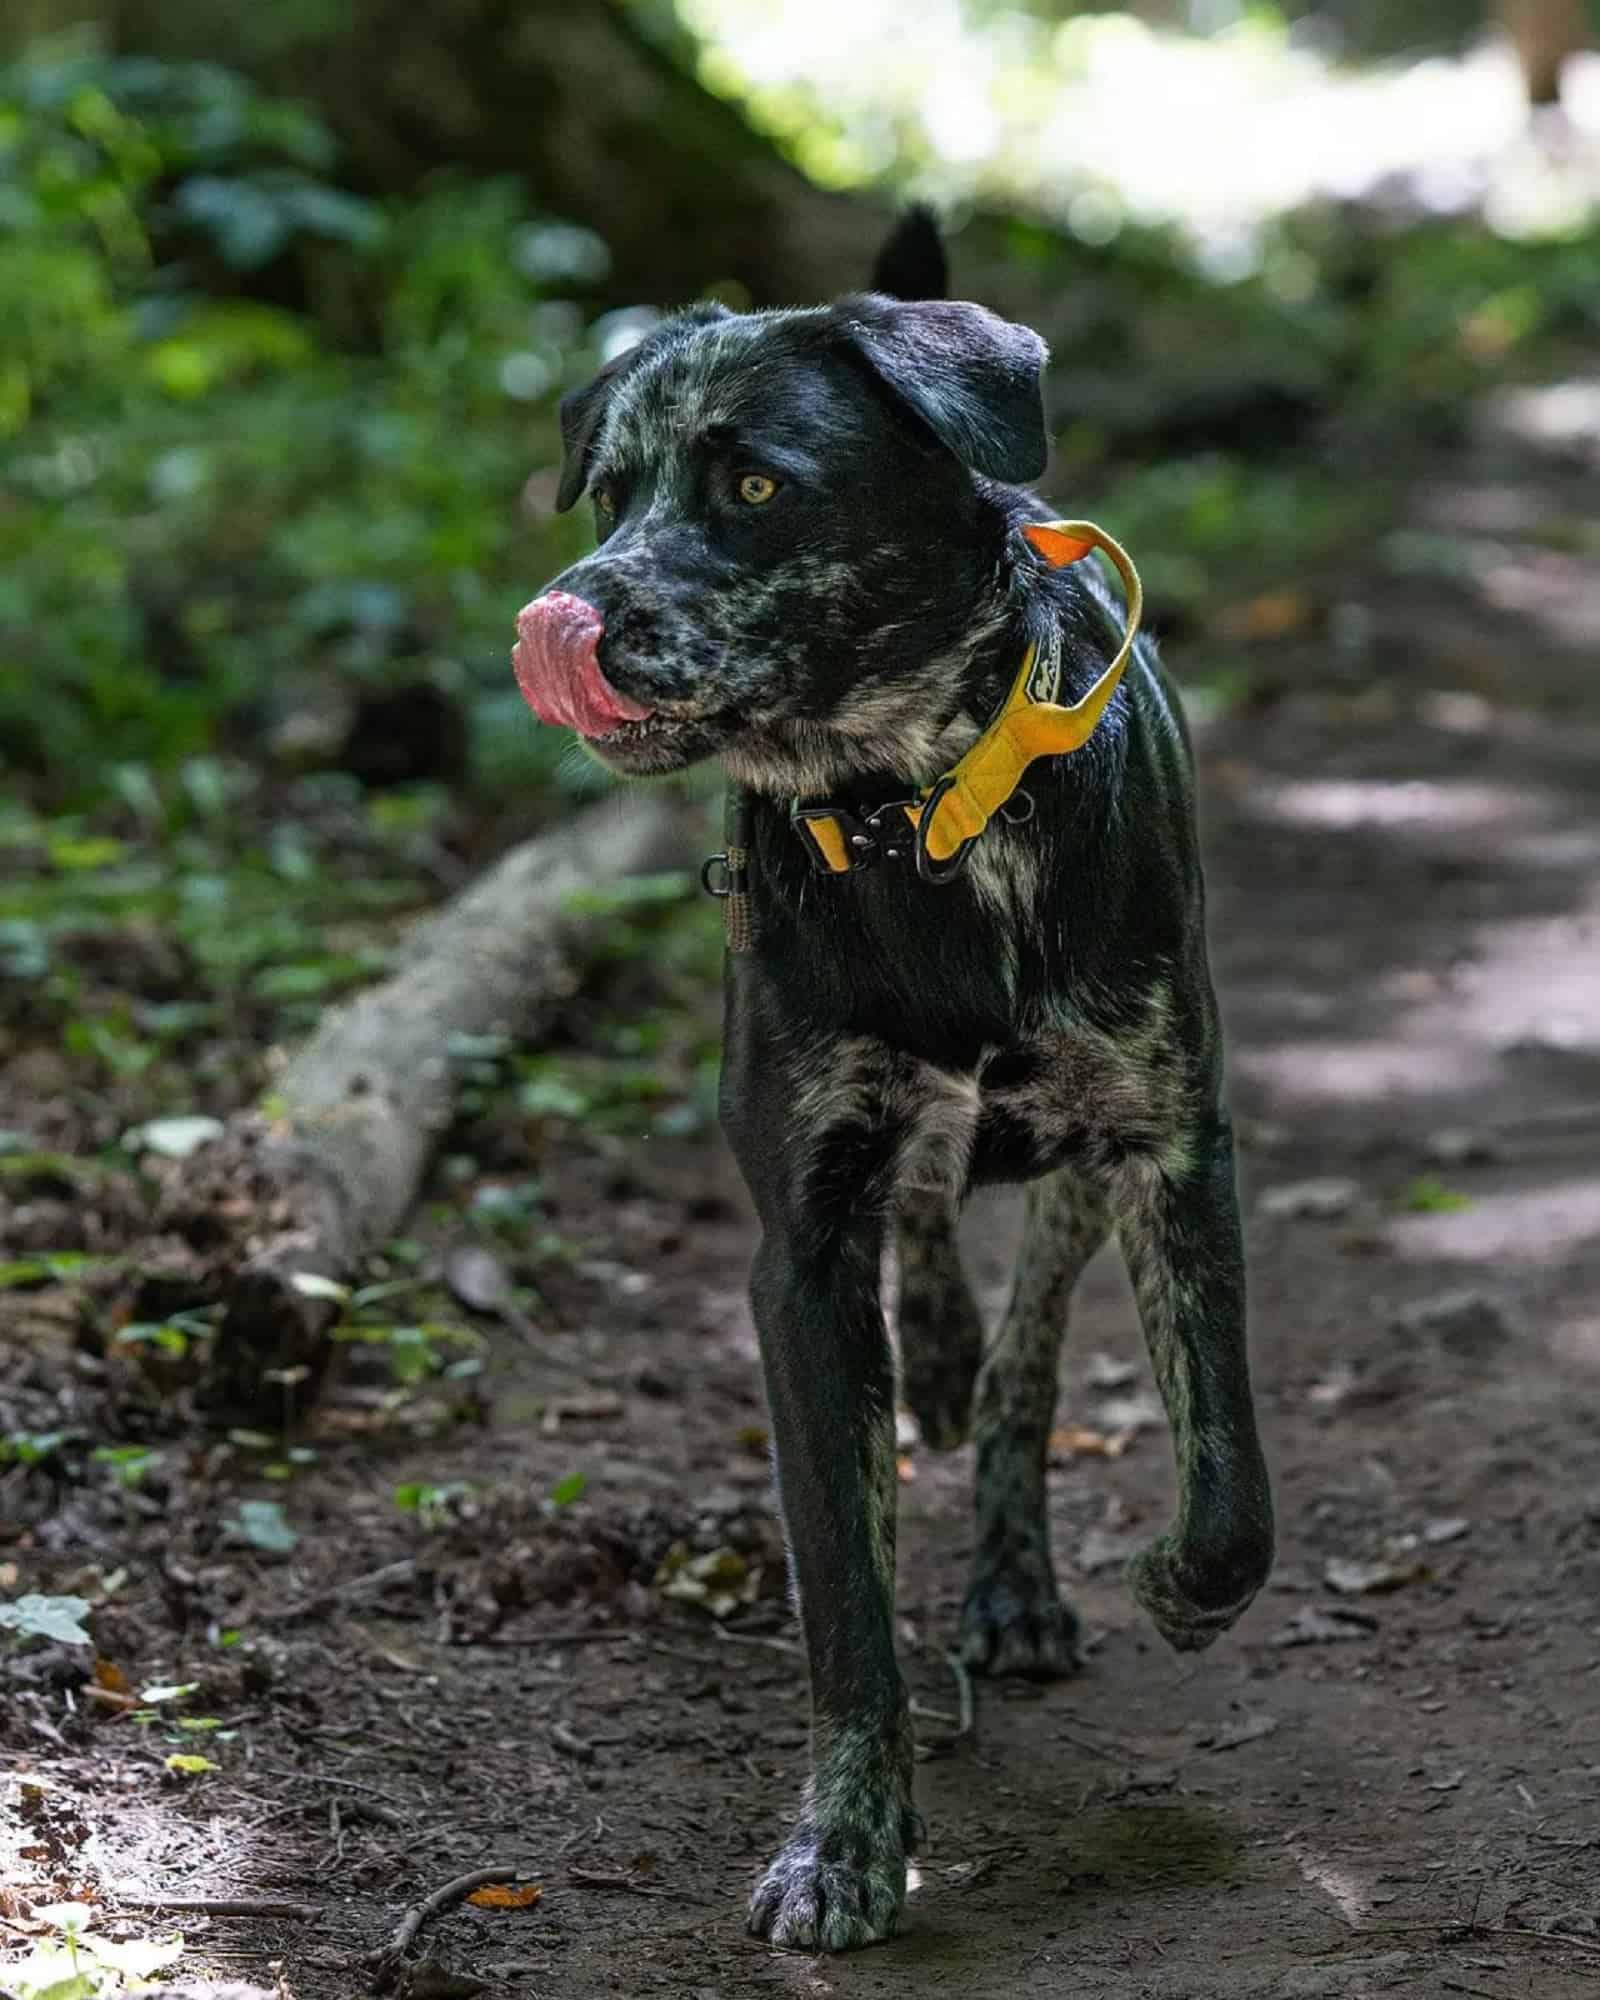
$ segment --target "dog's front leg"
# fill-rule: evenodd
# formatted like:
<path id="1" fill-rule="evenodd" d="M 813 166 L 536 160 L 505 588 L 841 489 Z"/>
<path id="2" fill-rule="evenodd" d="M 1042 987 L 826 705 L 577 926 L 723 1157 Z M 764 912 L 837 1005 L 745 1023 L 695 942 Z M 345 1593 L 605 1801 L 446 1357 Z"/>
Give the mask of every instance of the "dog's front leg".
<path id="1" fill-rule="evenodd" d="M 1179 1486 L 1177 1518 L 1170 1528 L 1129 1563 L 1128 1586 L 1170 1644 L 1183 1651 L 1205 1648 L 1242 1614 L 1271 1571 L 1273 1526 L 1269 1482 L 1254 1420 L 1245 1338 L 1245 1277 L 1230 1127 L 1219 1115 L 1162 1163 L 1147 1158 L 1128 1161 L 1113 1178 L 1113 1211 L 1174 1440 Z"/>
<path id="2" fill-rule="evenodd" d="M 772 1418 L 780 1496 L 810 1668 L 813 1712 L 813 1765 L 796 1826 L 757 1886 L 750 1908 L 750 1929 L 780 1945 L 840 1951 L 886 1938 L 895 1926 L 905 1894 L 905 1859 L 914 1823 L 911 1802 L 912 1745 L 907 1701 L 894 1656 L 892 1623 L 896 1492 L 893 1365 L 879 1297 L 880 1219 L 857 1217 L 829 1228 L 815 1215 L 768 1232 L 757 1256 L 751 1289 Z"/>

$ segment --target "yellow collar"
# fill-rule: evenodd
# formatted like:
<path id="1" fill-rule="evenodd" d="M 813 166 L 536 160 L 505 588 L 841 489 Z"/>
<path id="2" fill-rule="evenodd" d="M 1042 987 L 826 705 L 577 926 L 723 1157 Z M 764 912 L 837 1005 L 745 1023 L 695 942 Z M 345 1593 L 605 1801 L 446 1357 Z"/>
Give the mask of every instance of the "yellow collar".
<path id="1" fill-rule="evenodd" d="M 996 812 L 1025 820 L 1033 805 L 1019 790 L 1025 771 L 1038 758 L 1075 752 L 1093 735 L 1123 675 L 1139 630 L 1144 598 L 1138 572 L 1122 545 L 1092 522 L 1060 520 L 1023 526 L 1022 533 L 1032 549 L 1052 567 L 1065 567 L 1099 549 L 1118 571 L 1125 590 L 1126 625 L 1117 654 L 1086 694 L 1069 708 L 1054 702 L 1060 665 L 1040 662 L 1036 643 L 1029 645 L 1005 702 L 979 738 L 951 770 L 909 800 L 896 801 L 861 816 L 834 804 L 797 802 L 791 816 L 823 873 L 849 874 L 881 857 L 898 860 L 909 849 L 924 880 L 952 880 Z"/>

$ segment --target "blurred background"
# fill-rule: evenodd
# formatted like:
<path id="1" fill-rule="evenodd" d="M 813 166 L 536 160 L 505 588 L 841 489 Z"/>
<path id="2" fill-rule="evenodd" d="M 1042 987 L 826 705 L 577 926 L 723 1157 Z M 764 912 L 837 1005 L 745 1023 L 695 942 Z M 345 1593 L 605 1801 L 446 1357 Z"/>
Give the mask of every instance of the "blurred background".
<path id="1" fill-rule="evenodd" d="M 819 299 L 860 284 L 899 205 L 933 200 L 952 229 L 956 289 L 1037 326 L 1051 342 L 1052 498 L 1106 520 L 1139 554 L 1159 631 L 1199 719 L 1258 716 L 1290 693 L 1435 689 L 1481 725 L 1530 629 L 1566 648 L 1600 632 L 1590 568 L 1598 534 L 1583 492 L 1600 444 L 1600 62 L 1584 0 L 1338 0 L 1325 7 L 1161 0 L 1131 9 L 927 0 L 910 31 L 895 0 L 521 0 L 303 0 L 223 18 L 202 0 L 17 0 L 0 24 L 0 794 L 0 1058 L 0 1127 L 48 1097 L 63 1144 L 99 1141 L 175 1096 L 226 1111 L 259 1091 L 269 1048 L 388 964 L 396 923 L 607 780 L 523 708 L 506 665 L 514 610 L 586 544 L 587 520 L 553 516 L 557 398 L 671 306 L 708 293 L 739 306 Z M 1561 665 L 1538 693 L 1544 710 L 1588 712 L 1589 677 Z M 698 1043 L 681 1119 L 709 1116 L 714 1054 Z M 697 980 L 715 963 L 715 927 L 700 911 L 683 950 Z"/>
<path id="2" fill-rule="evenodd" d="M 701 773 L 657 873 L 606 864 L 647 787 L 579 822 L 596 880 L 551 900 L 584 948 L 529 1006 L 448 1017 L 425 980 L 405 1038 L 359 1052 L 362 1101 L 401 1108 L 360 1163 L 405 1184 L 359 1241 L 311 1258 L 255 1147 L 349 999 L 408 965 L 407 927 L 568 821 L 609 781 L 522 705 L 508 666 L 515 610 L 588 544 L 586 513 L 556 518 L 557 398 L 681 302 L 802 303 L 859 287 L 903 202 L 930 199 L 949 221 L 955 290 L 1036 326 L 1051 342 L 1049 499 L 1127 542 L 1197 732 L 1212 922 L 1250 1240 L 1257 1380 L 1284 1522 L 1280 1588 L 1331 1598 L 1268 1599 L 1201 1672 L 1158 1660 L 1115 1572 L 1165 1516 L 1170 1468 L 1127 1289 L 1108 1256 L 1076 1302 L 1068 1424 L 1051 1437 L 1055 1547 L 1098 1656 L 1070 1717 L 1111 1735 L 1066 1782 L 1019 1702 L 985 1706 L 984 1753 L 924 1771 L 942 1919 L 869 1975 L 920 1996 L 939 1951 L 954 1991 L 1003 2000 L 1071 1945 L 1073 1991 L 1202 1994 L 1368 1991 L 1341 1954 L 1367 1919 L 1461 1943 L 1533 1923 L 1541 1997 L 1593 1995 L 1593 1701 L 1600 1264 L 1600 836 L 1593 813 L 1600 760 L 1600 0 L 1157 0 L 1113 10 L 1049 0 L 578 0 L 10 0 L 0 15 L 0 1615 L 34 1650 L 0 1650 L 0 1740 L 53 1765 L 103 1844 L 27 1825 L 35 1903 L 104 1888 L 327 1891 L 347 1839 L 284 1717 L 358 1712 L 391 1818 L 356 1832 L 345 1942 L 381 1944 L 384 1899 L 484 1862 L 516 1798 L 522 1855 L 660 1872 L 720 1929 L 677 1929 L 682 1991 L 750 1992 L 732 1921 L 806 1738 L 790 1631 L 745 1279 L 754 1228 L 715 1128 L 721 923 L 690 865 L 714 844 L 714 774 Z M 902 1658 L 938 1715 L 969 1537 L 966 1460 L 923 1453 L 903 1430 Z M 634 1991 L 655 1888 L 606 1900 L 554 1880 L 545 1906 L 570 2000 Z M 215 1711 L 158 1728 L 166 1771 L 103 1744 L 142 1682 Z M 222 1430 L 195 1385 L 242 1357 L 247 1422 Z M 381 1636 L 321 1614 L 360 1576 L 388 1593 Z M 1007 1233 L 979 1217 L 972 1264 L 989 1304 L 1005 1294 Z M 316 1946 L 295 1971 L 306 2000 L 367 1984 Z M 515 933 L 539 908 L 541 847 L 496 920 Z M 570 1717 L 594 1766 L 543 1740 L 549 1713 Z M 57 1956 L 22 1993 L 90 1990 Z"/>
<path id="3" fill-rule="evenodd" d="M 958 288 L 1037 325 L 1052 343 L 1053 495 L 1110 519 L 1147 564 L 1156 617 L 1189 680 L 1228 700 L 1304 670 L 1361 671 L 1383 609 L 1347 583 L 1358 561 L 1378 594 L 1426 585 L 1460 562 L 1451 540 L 1398 528 L 1418 468 L 1487 422 L 1593 441 L 1600 422 L 1592 375 L 1600 316 L 1600 62 L 1584 0 L 1339 0 L 1325 7 L 1161 0 L 1129 9 L 928 0 L 909 29 L 894 0 L 523 0 L 307 0 L 224 18 L 203 0 L 16 0 L 0 25 L 0 450 L 0 767 L 12 842 L 32 812 L 84 814 L 104 836 L 141 840 L 226 804 L 235 830 L 290 794 L 469 853 L 502 809 L 521 824 L 593 777 L 530 724 L 504 668 L 511 613 L 588 533 L 550 514 L 554 399 L 666 307 L 709 292 L 736 305 L 815 299 L 860 284 L 897 202 L 931 197 L 952 223 Z M 277 832 L 278 870 L 313 866 L 315 813 Z M 1531 404 L 1506 387 L 1571 381 Z"/>

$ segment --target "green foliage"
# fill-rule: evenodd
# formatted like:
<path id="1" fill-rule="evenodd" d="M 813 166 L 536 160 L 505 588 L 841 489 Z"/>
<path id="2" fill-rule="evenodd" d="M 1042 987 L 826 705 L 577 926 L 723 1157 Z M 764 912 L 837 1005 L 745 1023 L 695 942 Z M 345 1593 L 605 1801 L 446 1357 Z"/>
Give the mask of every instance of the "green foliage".
<path id="1" fill-rule="evenodd" d="M 311 740 L 339 689 L 428 679 L 467 704 L 494 771 L 523 788 L 549 779 L 563 746 L 531 725 L 505 670 L 512 614 L 540 578 L 576 550 L 583 531 L 566 524 L 532 535 L 522 519 L 522 487 L 553 442 L 552 398 L 590 364 L 577 309 L 544 295 L 552 275 L 573 269 L 572 232 L 532 215 L 513 186 L 441 182 L 410 203 L 381 207 L 336 184 L 332 141 L 311 110 L 273 99 L 217 66 L 40 56 L 0 75 L 0 296 L 7 300 L 0 372 L 0 769 L 44 781 L 48 796 L 94 806 L 115 799 L 144 822 L 172 810 L 165 774 L 200 768 L 244 728 L 289 767 L 338 750 Z"/>

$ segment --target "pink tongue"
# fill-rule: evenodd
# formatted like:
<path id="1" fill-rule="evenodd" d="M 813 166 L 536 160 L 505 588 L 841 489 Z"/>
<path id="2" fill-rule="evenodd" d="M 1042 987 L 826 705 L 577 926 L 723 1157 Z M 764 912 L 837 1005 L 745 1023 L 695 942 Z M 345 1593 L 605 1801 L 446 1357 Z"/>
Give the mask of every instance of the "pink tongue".
<path id="1" fill-rule="evenodd" d="M 654 711 L 629 700 L 607 682 L 598 664 L 597 647 L 605 626 L 600 610 L 567 592 L 553 591 L 533 600 L 517 615 L 518 642 L 511 655 L 514 672 L 523 697 L 544 722 L 573 728 L 586 737 L 604 737 L 624 722 L 644 719 Z"/>

